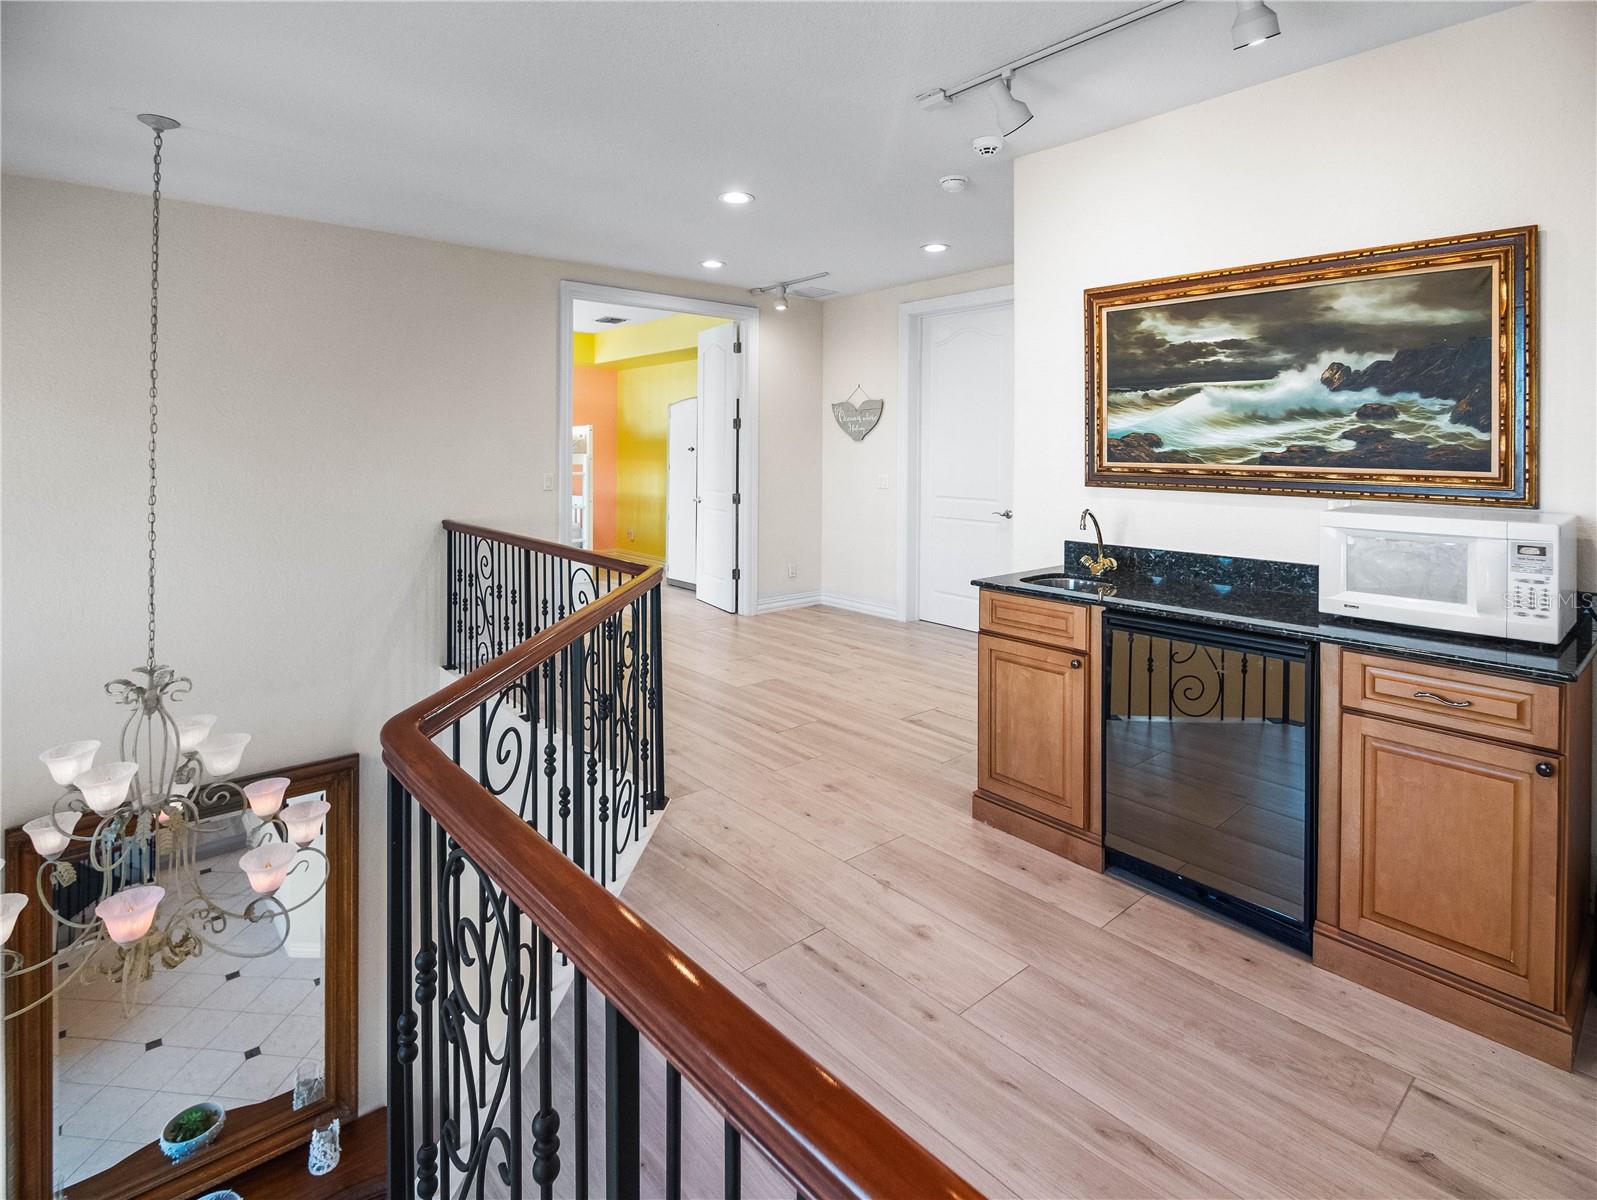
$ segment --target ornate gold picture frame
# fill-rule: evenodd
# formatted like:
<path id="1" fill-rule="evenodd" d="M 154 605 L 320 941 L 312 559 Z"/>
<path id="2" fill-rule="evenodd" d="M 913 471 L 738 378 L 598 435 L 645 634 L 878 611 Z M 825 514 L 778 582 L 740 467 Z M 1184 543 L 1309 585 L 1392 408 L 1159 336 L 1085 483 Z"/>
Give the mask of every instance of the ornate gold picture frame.
<path id="1" fill-rule="evenodd" d="M 1535 286 L 1536 226 L 1529 226 L 1091 289 L 1085 292 L 1087 484 L 1517 506 L 1536 505 Z"/>

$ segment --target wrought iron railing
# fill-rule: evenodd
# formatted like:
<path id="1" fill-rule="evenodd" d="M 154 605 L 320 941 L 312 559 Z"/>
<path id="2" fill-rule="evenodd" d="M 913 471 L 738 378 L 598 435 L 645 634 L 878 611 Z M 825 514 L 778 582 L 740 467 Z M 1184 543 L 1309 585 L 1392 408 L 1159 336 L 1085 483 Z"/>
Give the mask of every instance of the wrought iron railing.
<path id="1" fill-rule="evenodd" d="M 1113 628 L 1110 632 L 1109 720 L 1233 720 L 1302 725 L 1306 708 L 1306 678 L 1303 664 L 1254 650 L 1206 644 L 1130 628 Z"/>
<path id="2" fill-rule="evenodd" d="M 741 1195 L 745 1165 L 805 1196 L 976 1196 L 972 1189 L 796 1047 L 613 895 L 623 861 L 665 803 L 659 570 L 448 523 L 451 661 L 467 664 L 522 625 L 530 634 L 387 724 L 382 734 L 389 789 L 390 1195 L 411 1197 L 677 1196 L 705 1191 L 685 1182 L 684 1166 L 714 1156 L 725 1196 Z M 591 591 L 564 589 L 585 567 L 595 569 Z M 695 1096 L 716 1113 L 716 1133 L 705 1134 Z M 589 1043 L 604 1044 L 595 1064 Z"/>
<path id="3" fill-rule="evenodd" d="M 645 569 L 639 564 L 566 546 L 453 521 L 445 521 L 447 623 L 444 667 L 450 670 L 469 671 L 503 654 L 523 640 L 561 620 Z"/>

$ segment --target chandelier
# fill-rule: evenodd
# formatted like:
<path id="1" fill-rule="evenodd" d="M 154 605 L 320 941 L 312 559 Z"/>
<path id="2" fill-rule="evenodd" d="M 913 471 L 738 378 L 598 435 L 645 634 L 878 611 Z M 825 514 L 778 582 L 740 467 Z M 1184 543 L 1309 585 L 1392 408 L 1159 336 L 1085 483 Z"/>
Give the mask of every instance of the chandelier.
<path id="1" fill-rule="evenodd" d="M 7 1015 L 7 1020 L 49 1000 L 90 965 L 122 984 L 125 1004 L 158 964 L 167 970 L 209 949 L 247 959 L 273 955 L 288 940 L 289 914 L 317 897 L 326 885 L 326 855 L 314 845 L 330 807 L 324 798 L 284 804 L 289 778 L 265 778 L 240 786 L 226 778 L 237 771 L 250 735 L 214 733 L 214 715 L 174 716 L 173 705 L 191 691 L 191 682 L 156 660 L 156 544 L 160 194 L 163 134 L 179 127 L 177 120 L 144 113 L 137 120 L 154 130 L 149 355 L 147 658 L 131 679 L 115 679 L 104 687 L 113 700 L 131 709 L 121 733 L 117 761 L 94 764 L 102 743 L 86 739 L 51 747 L 39 756 L 55 784 L 65 789 L 48 814 L 23 825 L 41 861 L 33 892 L 52 923 L 52 953 L 29 965 L 19 952 L 4 947 L 30 897 L 22 891 L 0 894 L 0 975 L 7 979 L 41 970 L 55 972 L 55 982 L 37 1000 Z M 198 864 L 202 818 L 247 808 L 258 820 L 237 863 L 248 879 L 247 901 L 220 902 L 207 893 Z M 312 871 L 321 859 L 320 878 L 305 896 L 288 905 L 277 894 L 291 873 Z M 228 945 L 241 927 L 264 925 L 274 930 L 264 946 L 252 939 L 247 948 Z M 82 898 L 62 913 L 56 899 L 62 893 Z M 77 859 L 86 864 L 91 886 L 79 887 Z"/>

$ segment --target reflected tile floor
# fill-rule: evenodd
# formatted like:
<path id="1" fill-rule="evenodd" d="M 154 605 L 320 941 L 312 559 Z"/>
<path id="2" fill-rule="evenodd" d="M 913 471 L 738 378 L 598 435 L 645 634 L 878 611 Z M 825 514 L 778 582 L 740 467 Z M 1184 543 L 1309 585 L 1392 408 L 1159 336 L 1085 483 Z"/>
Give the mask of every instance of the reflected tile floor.
<path id="1" fill-rule="evenodd" d="M 206 1099 L 230 1108 L 257 1102 L 293 1088 L 302 1063 L 319 1073 L 323 1059 L 323 958 L 292 956 L 282 947 L 259 959 L 209 952 L 169 970 L 159 968 L 138 990 L 136 1004 L 125 1010 L 121 986 L 87 968 L 56 999 L 55 1122 L 54 1170 L 57 1187 L 68 1186 L 106 1170 L 159 1137 L 166 1122 L 185 1107 Z M 226 944 L 246 954 L 267 949 L 277 940 L 272 929 L 256 926 L 241 931 Z M 221 882 L 211 892 L 224 902 L 249 886 L 240 872 L 216 870 Z M 209 861 L 230 869 L 237 859 L 224 856 L 199 864 L 209 874 Z"/>

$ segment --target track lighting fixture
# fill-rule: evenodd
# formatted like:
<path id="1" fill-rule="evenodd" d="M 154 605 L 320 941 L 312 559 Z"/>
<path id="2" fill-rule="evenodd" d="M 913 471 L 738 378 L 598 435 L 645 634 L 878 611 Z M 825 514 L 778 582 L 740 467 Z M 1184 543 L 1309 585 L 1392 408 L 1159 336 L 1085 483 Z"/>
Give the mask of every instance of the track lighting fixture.
<path id="1" fill-rule="evenodd" d="M 749 289 L 750 294 L 755 296 L 770 295 L 774 297 L 774 310 L 780 312 L 787 312 L 789 288 L 826 277 L 829 273 L 824 271 L 807 276 L 783 281 Z"/>
<path id="2" fill-rule="evenodd" d="M 1231 27 L 1233 48 L 1238 50 L 1247 48 L 1279 35 L 1281 31 L 1278 15 L 1262 0 L 1238 0 L 1236 16 Z"/>
<path id="3" fill-rule="evenodd" d="M 986 88 L 997 112 L 1002 135 L 1013 133 L 1032 119 L 1031 109 L 1012 95 L 1010 83 L 1016 71 L 1180 6 L 1183 0 L 1149 0 L 1137 7 L 952 86 L 931 88 L 917 94 L 916 99 L 922 108 L 931 111 L 949 107 L 960 95 L 978 88 Z M 1269 11 L 1261 2 L 1256 7 Z"/>
<path id="4" fill-rule="evenodd" d="M 988 85 L 988 93 L 993 104 L 998 123 L 999 136 L 1007 137 L 1031 121 L 1034 115 L 1026 104 L 1014 97 L 1012 90 L 1013 71 L 1006 71 Z"/>

